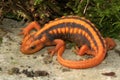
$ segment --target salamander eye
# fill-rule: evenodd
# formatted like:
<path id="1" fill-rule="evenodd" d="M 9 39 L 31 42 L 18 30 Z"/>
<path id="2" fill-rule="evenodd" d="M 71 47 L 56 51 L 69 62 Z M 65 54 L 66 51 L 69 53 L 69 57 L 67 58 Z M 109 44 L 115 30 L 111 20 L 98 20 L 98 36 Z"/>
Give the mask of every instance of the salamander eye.
<path id="1" fill-rule="evenodd" d="M 31 46 L 30 49 L 35 49 L 36 48 L 35 44 L 34 46 Z"/>

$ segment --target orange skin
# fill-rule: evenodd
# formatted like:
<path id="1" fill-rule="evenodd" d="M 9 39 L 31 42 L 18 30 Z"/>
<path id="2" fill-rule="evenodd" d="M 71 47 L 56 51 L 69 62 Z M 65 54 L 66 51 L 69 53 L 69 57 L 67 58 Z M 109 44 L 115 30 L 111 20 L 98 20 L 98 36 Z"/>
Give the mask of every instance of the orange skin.
<path id="1" fill-rule="evenodd" d="M 99 64 L 100 64 L 103 59 L 103 56 L 106 56 L 104 55 L 100 56 L 102 55 L 99 55 L 91 59 L 83 61 L 74 61 L 66 60 L 61 57 L 65 49 L 65 46 L 64 46 L 62 47 L 58 50 L 58 53 L 57 58 L 60 63 L 65 66 L 73 69 L 83 69 L 93 67 Z M 116 45 L 113 39 L 107 37 L 106 39 L 105 37 L 105 40 L 107 44 L 107 51 L 113 49 Z M 85 48 L 87 51 L 88 49 L 87 45 L 83 50 L 82 48 L 83 52 L 79 55 L 84 55 L 84 54 L 85 50 L 84 52 Z M 91 55 L 96 56 L 94 54 Z M 78 52 L 77 52 L 78 54 L 80 53 Z M 89 54 L 89 53 L 90 52 L 86 53 Z M 87 63 L 89 64 L 86 64 Z"/>
<path id="2" fill-rule="evenodd" d="M 109 38 L 105 38 L 104 41 L 105 39 L 104 44 L 107 46 L 104 48 L 102 47 L 102 43 L 98 40 L 99 47 L 98 50 L 96 50 L 94 51 L 89 48 L 88 45 L 85 44 L 80 47 L 79 49 L 77 46 L 75 52 L 79 55 L 89 54 L 94 56 L 95 57 L 87 60 L 81 61 L 74 61 L 66 60 L 62 58 L 62 55 L 65 49 L 65 44 L 64 40 L 60 39 L 55 39 L 51 42 L 47 37 L 46 34 L 43 34 L 41 38 L 37 39 L 36 39 L 42 31 L 44 31 L 45 28 L 48 28 L 46 27 L 42 29 L 40 28 L 39 24 L 35 21 L 31 23 L 28 26 L 22 30 L 21 34 L 25 35 L 24 36 L 23 41 L 22 39 L 22 44 L 20 49 L 23 54 L 32 54 L 40 50 L 46 46 L 56 45 L 56 47 L 52 49 L 49 49 L 48 51 L 51 55 L 52 56 L 57 52 L 58 52 L 57 57 L 58 61 L 63 65 L 67 67 L 76 69 L 87 68 L 93 67 L 101 63 L 103 60 L 106 54 L 106 50 L 107 51 L 114 48 L 116 45 L 113 39 Z M 76 33 L 80 33 L 81 31 L 76 28 L 77 29 L 73 28 L 75 29 L 70 29 L 70 32 L 67 27 L 65 28 L 67 29 L 61 28 L 61 30 L 57 29 L 57 31 L 55 30 L 50 31 L 49 33 L 52 34 L 56 34 L 60 32 L 60 33 L 63 32 L 61 33 L 67 32 L 69 31 L 70 33 L 71 34 Z M 35 29 L 36 29 L 36 32 L 34 32 L 30 33 L 31 29 L 32 30 Z M 86 34 L 86 35 L 88 38 L 87 33 L 83 32 L 82 33 Z M 93 48 L 96 49 L 96 46 L 95 48 L 93 44 Z M 52 23 L 47 24 L 50 25 L 52 25 Z M 85 26 L 90 26 L 86 24 L 85 24 Z M 96 35 L 95 37 L 97 38 Z M 92 41 L 91 43 L 93 43 Z"/>

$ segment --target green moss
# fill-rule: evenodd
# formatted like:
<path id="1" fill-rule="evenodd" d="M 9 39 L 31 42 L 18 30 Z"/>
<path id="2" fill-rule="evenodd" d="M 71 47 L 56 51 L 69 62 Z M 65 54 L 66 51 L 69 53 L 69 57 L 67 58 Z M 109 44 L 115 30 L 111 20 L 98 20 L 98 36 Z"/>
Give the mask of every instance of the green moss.
<path id="1" fill-rule="evenodd" d="M 68 2 L 67 6 L 73 10 L 73 12 L 75 15 L 84 16 L 86 17 L 94 23 L 100 31 L 104 37 L 108 37 L 107 36 L 115 38 L 120 39 L 120 35 L 119 37 L 120 33 L 120 1 L 118 0 L 113 0 L 115 1 L 111 0 L 82 0 L 82 2 L 81 2 L 78 0 L 73 0 L 70 2 Z M 72 2 L 73 1 L 75 2 Z"/>
<path id="2" fill-rule="evenodd" d="M 74 15 L 83 16 L 87 18 L 95 24 L 105 38 L 106 36 L 115 38 L 120 39 L 120 1 L 118 0 L 27 0 L 25 1 L 21 0 L 17 1 L 18 0 L 13 0 L 10 2 L 9 0 L 7 1 L 2 1 L 0 5 L 1 8 L 2 6 L 0 13 L 5 16 L 9 14 L 10 12 L 18 16 L 22 16 L 23 18 L 28 20 L 31 21 L 36 20 L 40 22 L 40 24 L 44 25 L 46 23 L 51 20 L 56 19 L 54 18 L 60 17 L 64 15 Z M 19 18 L 15 16 L 14 16 L 14 17 Z M 2 5 L 5 4 L 5 6 Z M 12 16 L 14 15 L 10 15 Z M 10 6 L 12 7 L 9 7 Z"/>
<path id="3" fill-rule="evenodd" d="M 0 40 L 0 44 L 1 44 L 3 39 L 1 37 Z"/>

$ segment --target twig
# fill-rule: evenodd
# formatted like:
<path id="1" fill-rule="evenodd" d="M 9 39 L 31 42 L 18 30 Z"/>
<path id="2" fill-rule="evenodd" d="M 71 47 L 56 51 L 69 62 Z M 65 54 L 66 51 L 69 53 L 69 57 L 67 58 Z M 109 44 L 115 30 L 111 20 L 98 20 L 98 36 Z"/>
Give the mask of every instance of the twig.
<path id="1" fill-rule="evenodd" d="M 85 14 L 89 3 L 89 0 L 87 0 L 87 3 L 84 9 L 83 14 Z"/>

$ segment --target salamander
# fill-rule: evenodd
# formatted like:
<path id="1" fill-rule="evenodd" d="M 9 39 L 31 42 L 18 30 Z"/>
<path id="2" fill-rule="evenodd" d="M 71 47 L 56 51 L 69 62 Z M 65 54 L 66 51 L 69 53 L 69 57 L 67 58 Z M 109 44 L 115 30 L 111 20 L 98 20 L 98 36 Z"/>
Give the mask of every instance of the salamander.
<path id="1" fill-rule="evenodd" d="M 20 49 L 22 53 L 27 54 L 32 54 L 40 50 L 46 46 L 54 46 L 55 44 L 55 48 L 52 48 L 48 50 L 48 54 L 49 52 L 52 57 L 57 51 L 57 59 L 59 63 L 65 66 L 70 68 L 81 69 L 88 68 L 96 66 L 101 63 L 104 59 L 107 51 L 114 48 L 116 45 L 113 39 L 109 38 L 103 38 L 98 30 L 93 23 L 88 20 L 87 19 L 83 17 L 73 16 L 63 16 L 63 17 L 55 19 L 56 20 L 51 21 L 43 26 L 41 29 L 40 25 L 35 21 L 31 22 L 26 28 L 23 28 L 21 34 L 25 35 L 22 41 L 21 47 Z M 92 58 L 84 60 L 77 61 L 67 60 L 62 57 L 63 54 L 65 49 L 65 41 L 67 40 L 71 42 L 74 42 L 76 45 L 74 52 L 81 56 L 85 54 L 88 54 L 93 56 Z M 30 32 L 34 29 L 37 30 L 34 32 Z"/>

